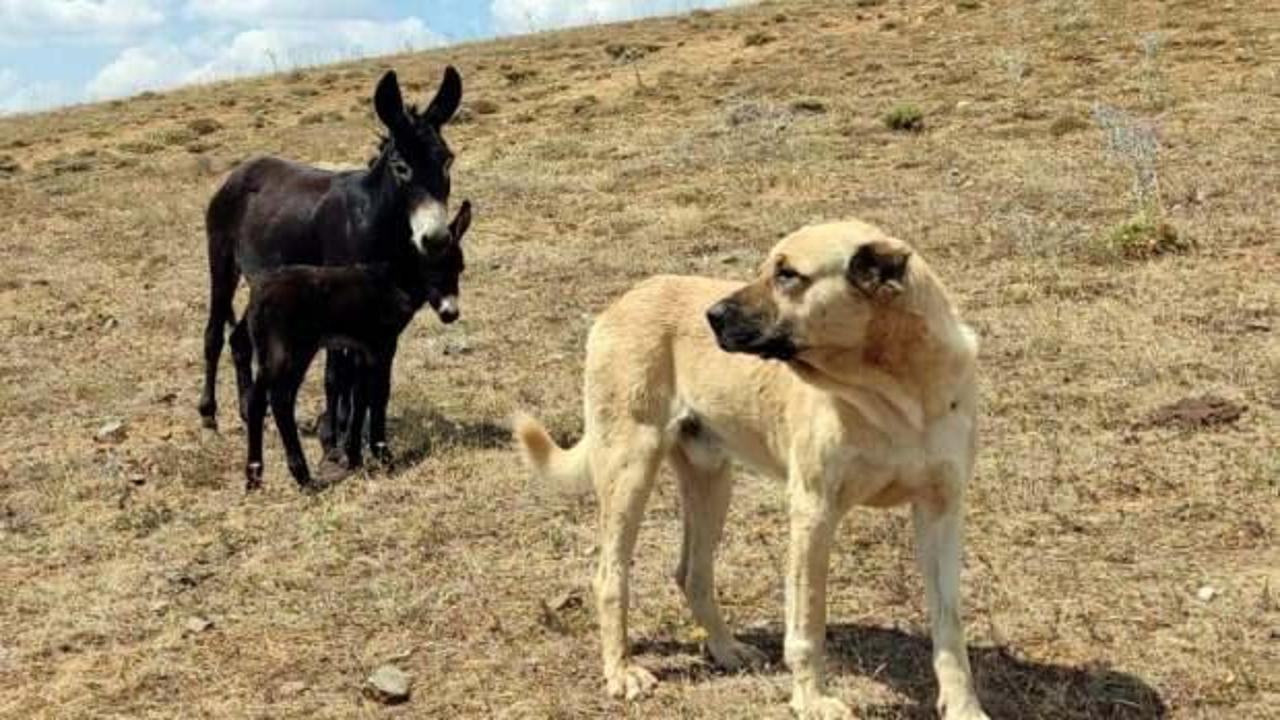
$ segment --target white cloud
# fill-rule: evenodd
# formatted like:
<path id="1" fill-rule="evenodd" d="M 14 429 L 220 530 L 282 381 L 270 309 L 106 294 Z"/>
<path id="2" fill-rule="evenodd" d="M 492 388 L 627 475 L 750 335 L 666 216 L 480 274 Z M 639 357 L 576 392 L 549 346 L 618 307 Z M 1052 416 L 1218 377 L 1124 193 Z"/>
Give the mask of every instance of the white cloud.
<path id="1" fill-rule="evenodd" d="M 165 19 L 155 0 L 0 0 L 0 40 L 15 43 L 38 43 L 54 38 L 108 39 L 125 37 L 132 33 L 159 25 Z"/>
<path id="2" fill-rule="evenodd" d="M 102 68 L 86 87 L 87 95 L 93 99 L 100 99 L 124 96 L 144 90 L 165 87 L 175 84 L 192 70 L 192 62 L 185 52 L 175 46 L 164 44 L 154 44 L 126 48 L 112 61 Z"/>
<path id="3" fill-rule="evenodd" d="M 398 21 L 382 22 L 362 20 L 295 21 L 270 23 L 261 28 L 242 31 L 228 37 L 208 36 L 198 38 L 181 47 L 169 44 L 151 44 L 126 48 L 85 86 L 87 94 L 94 99 L 117 97 L 148 89 L 162 89 L 187 83 L 208 81 L 243 75 L 263 73 L 363 56 L 420 49 L 443 44 L 443 38 L 429 29 L 420 18 L 410 17 Z"/>
<path id="4" fill-rule="evenodd" d="M 367 0 L 188 0 L 185 7 L 187 14 L 194 17 L 242 24 L 264 19 L 313 19 L 323 17 L 355 17 L 366 13 L 371 3 Z"/>
<path id="5" fill-rule="evenodd" d="M 682 12 L 701 7 L 716 7 L 739 4 L 744 4 L 744 0 L 493 0 L 490 9 L 498 33 L 520 33 L 580 25 L 628 20 L 652 15 Z"/>

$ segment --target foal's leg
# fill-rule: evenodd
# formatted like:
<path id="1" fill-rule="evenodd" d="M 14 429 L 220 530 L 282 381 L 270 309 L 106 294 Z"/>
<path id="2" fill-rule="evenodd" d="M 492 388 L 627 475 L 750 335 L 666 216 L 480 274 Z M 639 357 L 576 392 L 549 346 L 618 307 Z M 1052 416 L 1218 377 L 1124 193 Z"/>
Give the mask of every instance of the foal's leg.
<path id="1" fill-rule="evenodd" d="M 306 365 L 299 362 L 297 366 L 291 365 L 273 386 L 270 395 L 271 408 L 287 457 L 289 470 L 303 491 L 316 489 L 311 477 L 296 426 L 295 411 L 297 392 L 305 372 Z"/>
<path id="2" fill-rule="evenodd" d="M 261 489 L 263 474 L 263 424 L 266 411 L 270 379 L 268 373 L 260 371 L 257 378 L 251 384 L 247 400 L 247 438 L 248 454 L 245 471 L 247 492 Z"/>
<path id="3" fill-rule="evenodd" d="M 386 417 L 395 347 L 393 345 L 388 352 L 381 353 L 377 358 L 368 376 L 370 380 L 368 398 L 370 419 L 369 424 L 370 429 L 369 438 L 371 451 L 378 462 L 389 465 L 392 461 L 392 454 L 388 446 L 386 435 Z"/>

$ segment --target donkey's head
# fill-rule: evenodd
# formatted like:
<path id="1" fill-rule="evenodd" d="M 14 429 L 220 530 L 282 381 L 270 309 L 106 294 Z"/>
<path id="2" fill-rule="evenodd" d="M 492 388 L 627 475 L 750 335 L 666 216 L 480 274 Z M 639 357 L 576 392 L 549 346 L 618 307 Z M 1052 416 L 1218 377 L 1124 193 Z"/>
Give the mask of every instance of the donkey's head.
<path id="1" fill-rule="evenodd" d="M 462 93 L 461 77 L 453 67 L 448 66 L 436 94 L 424 111 L 418 112 L 413 106 L 405 107 L 395 71 L 387 71 L 377 85 L 374 98 L 375 112 L 390 134 L 384 150 L 387 169 L 403 198 L 413 244 L 422 254 L 449 241 L 449 226 L 447 222 L 447 203 L 450 190 L 450 172 L 453 156 L 441 134 L 441 129 L 452 117 L 459 105 Z"/>
<path id="2" fill-rule="evenodd" d="M 471 202 L 464 199 L 455 217 L 448 227 L 448 238 L 428 251 L 423 259 L 425 281 L 426 301 L 437 314 L 441 321 L 447 324 L 456 321 L 460 315 L 459 296 L 460 278 L 465 268 L 462 240 L 471 222 Z"/>

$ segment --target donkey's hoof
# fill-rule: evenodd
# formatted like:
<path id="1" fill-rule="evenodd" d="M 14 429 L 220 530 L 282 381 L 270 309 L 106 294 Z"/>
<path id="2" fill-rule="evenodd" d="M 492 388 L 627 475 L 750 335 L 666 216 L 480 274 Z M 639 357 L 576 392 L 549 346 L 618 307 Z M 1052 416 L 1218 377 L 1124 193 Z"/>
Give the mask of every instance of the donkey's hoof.
<path id="1" fill-rule="evenodd" d="M 317 470 L 316 476 L 319 482 L 326 486 L 335 484 L 341 481 L 350 475 L 351 471 L 339 455 L 328 454 L 321 462 Z"/>
<path id="2" fill-rule="evenodd" d="M 304 482 L 299 481 L 298 486 L 301 493 L 305 495 L 316 495 L 329 487 L 330 483 L 324 481 L 316 478 L 311 478 Z"/>
<path id="3" fill-rule="evenodd" d="M 261 463 L 252 462 L 247 464 L 245 469 L 246 483 L 245 489 L 247 493 L 256 491 L 261 489 L 263 478 L 263 467 Z"/>
<path id="4" fill-rule="evenodd" d="M 385 441 L 372 444 L 371 453 L 375 461 L 384 468 L 389 469 L 394 462 L 394 453 L 390 450 L 389 446 Z"/>

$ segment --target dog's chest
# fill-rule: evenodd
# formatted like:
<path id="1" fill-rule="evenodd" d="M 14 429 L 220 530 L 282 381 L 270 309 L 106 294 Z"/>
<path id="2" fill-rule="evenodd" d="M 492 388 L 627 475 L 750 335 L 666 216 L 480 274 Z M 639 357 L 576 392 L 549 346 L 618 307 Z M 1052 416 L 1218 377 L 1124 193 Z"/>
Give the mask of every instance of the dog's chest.
<path id="1" fill-rule="evenodd" d="M 953 413 L 930 422 L 922 434 L 915 436 L 854 438 L 838 446 L 828 447 L 823 459 L 823 474 L 851 503 L 878 507 L 894 505 L 914 500 L 926 495 L 950 495 L 963 488 L 972 459 L 973 437 L 973 418 L 960 413 Z"/>

